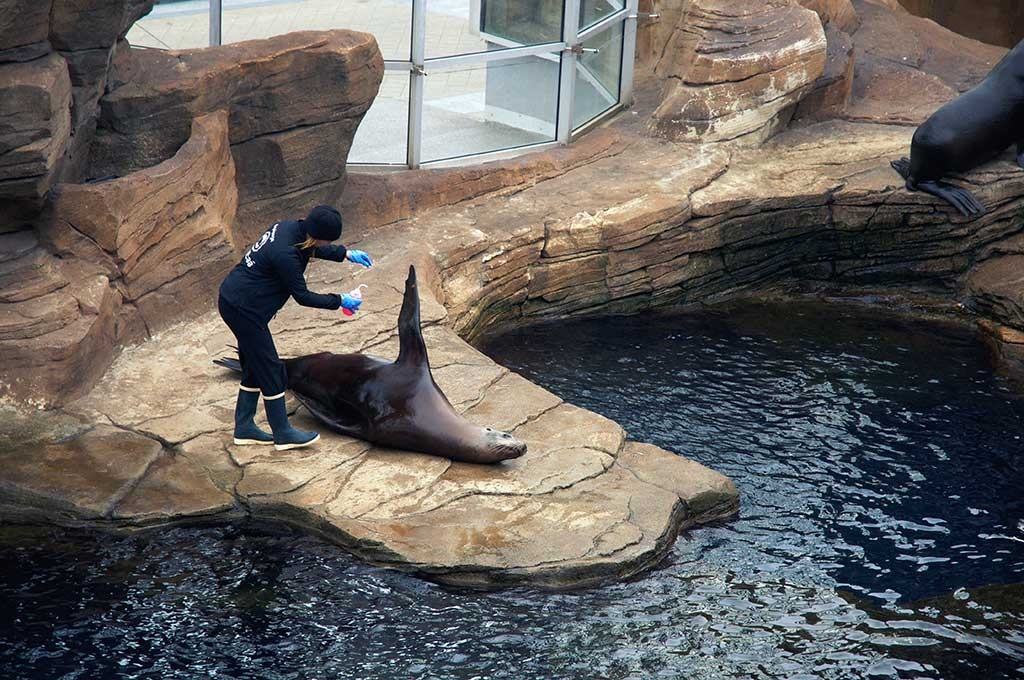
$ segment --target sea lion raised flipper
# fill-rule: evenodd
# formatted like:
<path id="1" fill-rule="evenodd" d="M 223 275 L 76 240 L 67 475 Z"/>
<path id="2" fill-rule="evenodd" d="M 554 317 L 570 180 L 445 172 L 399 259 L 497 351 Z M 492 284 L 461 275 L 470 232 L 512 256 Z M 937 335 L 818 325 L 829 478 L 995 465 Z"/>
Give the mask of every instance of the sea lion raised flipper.
<path id="1" fill-rule="evenodd" d="M 398 327 L 400 346 L 399 354 L 396 363 L 402 365 L 423 365 L 429 369 L 429 363 L 425 343 L 422 336 L 420 317 L 420 307 L 416 281 L 416 274 L 414 266 L 410 266 L 408 276 L 406 281 L 402 307 L 399 314 Z"/>

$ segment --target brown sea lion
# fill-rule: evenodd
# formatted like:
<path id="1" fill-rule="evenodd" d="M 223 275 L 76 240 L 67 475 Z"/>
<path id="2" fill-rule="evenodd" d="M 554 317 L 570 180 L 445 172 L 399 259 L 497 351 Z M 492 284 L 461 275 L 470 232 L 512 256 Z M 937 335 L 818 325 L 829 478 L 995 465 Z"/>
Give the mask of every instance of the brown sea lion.
<path id="1" fill-rule="evenodd" d="M 319 420 L 333 431 L 388 447 L 420 452 L 471 463 L 494 463 L 526 454 L 526 444 L 507 433 L 472 424 L 457 413 L 433 379 L 421 330 L 419 301 L 414 267 L 410 267 L 398 322 L 400 349 L 396 362 L 360 354 L 335 354 L 327 352 L 286 359 L 288 386 L 298 400 Z M 232 359 L 218 359 L 214 362 L 237 371 L 239 362 Z"/>

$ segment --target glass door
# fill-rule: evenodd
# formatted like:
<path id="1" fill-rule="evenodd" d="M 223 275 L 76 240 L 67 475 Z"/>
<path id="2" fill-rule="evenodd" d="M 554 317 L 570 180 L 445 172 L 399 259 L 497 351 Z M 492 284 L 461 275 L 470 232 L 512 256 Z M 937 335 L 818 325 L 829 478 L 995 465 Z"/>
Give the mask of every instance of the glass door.
<path id="1" fill-rule="evenodd" d="M 181 49 L 261 38 L 298 30 L 352 29 L 373 34 L 385 60 L 385 73 L 379 93 L 358 128 L 348 160 L 355 165 L 412 167 L 570 142 L 573 136 L 630 101 L 638 0 L 159 0 L 152 13 L 133 26 L 128 37 L 133 44 L 160 49 Z"/>

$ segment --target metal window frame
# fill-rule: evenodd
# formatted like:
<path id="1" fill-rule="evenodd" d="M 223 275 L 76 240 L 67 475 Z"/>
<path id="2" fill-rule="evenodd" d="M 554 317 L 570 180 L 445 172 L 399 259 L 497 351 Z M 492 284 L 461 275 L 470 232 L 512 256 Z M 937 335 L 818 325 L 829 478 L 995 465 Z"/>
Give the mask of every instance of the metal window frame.
<path id="1" fill-rule="evenodd" d="M 542 56 L 548 54 L 560 52 L 565 47 L 563 42 L 549 42 L 541 44 L 517 47 L 512 47 L 495 50 L 440 57 L 429 58 L 425 60 L 425 66 L 433 68 L 443 69 L 470 63 L 474 64 L 526 56 Z"/>
<path id="2" fill-rule="evenodd" d="M 593 36 L 602 32 L 617 23 L 624 21 L 631 14 L 628 1 L 626 6 L 603 18 L 597 22 L 579 31 L 576 42 L 581 43 Z M 638 0 L 633 1 L 638 3 Z"/>
<path id="3" fill-rule="evenodd" d="M 567 144 L 584 132 L 606 121 L 608 117 L 632 104 L 638 6 L 640 0 L 626 0 L 623 8 L 582 29 L 579 25 L 579 13 L 582 0 L 563 0 L 562 41 L 523 46 L 507 45 L 502 49 L 448 56 L 425 58 L 426 21 L 426 0 L 412 0 L 412 32 L 409 61 L 385 60 L 385 71 L 408 71 L 410 80 L 408 110 L 406 164 L 349 163 L 362 169 L 383 170 L 417 169 L 423 165 L 438 167 L 476 163 L 519 155 L 526 149 L 533 150 Z M 555 142 L 545 142 L 424 163 L 422 159 L 422 123 L 424 91 L 424 78 L 428 76 L 428 68 L 445 69 L 457 66 L 527 56 L 554 58 L 560 54 Z M 621 22 L 623 26 L 623 38 L 618 103 L 598 116 L 574 129 L 572 125 L 578 52 L 583 41 Z M 223 0 L 209 0 L 209 45 L 221 45 L 223 38 Z"/>
<path id="4" fill-rule="evenodd" d="M 563 145 L 570 143 L 572 131 L 572 115 L 574 103 L 575 79 L 575 74 L 577 59 L 576 52 L 572 49 L 578 45 L 580 0 L 565 0 L 564 4 L 563 25 L 563 40 L 564 44 L 560 68 L 556 136 L 556 140 Z"/>
<path id="5" fill-rule="evenodd" d="M 222 0 L 209 0 L 209 19 L 208 23 L 209 29 L 209 42 L 210 46 L 218 46 L 222 44 L 222 33 L 223 5 Z"/>
<path id="6" fill-rule="evenodd" d="M 621 36 L 619 74 L 615 93 L 608 89 L 592 71 L 580 61 L 578 68 L 578 74 L 600 92 L 612 103 L 596 115 L 573 128 L 571 140 L 575 140 L 581 135 L 604 122 L 613 115 L 627 107 L 623 96 L 625 72 L 624 68 L 627 26 L 623 23 Z M 610 22 L 602 26 L 600 31 L 588 31 L 588 38 L 607 30 L 613 30 L 618 22 Z M 628 93 L 631 99 L 632 93 L 631 86 Z M 632 70 L 628 75 L 632 79 Z"/>
<path id="7" fill-rule="evenodd" d="M 412 0 L 412 29 L 410 59 L 411 64 L 410 77 L 407 146 L 407 166 L 412 169 L 419 169 L 422 150 L 422 120 L 425 68 L 426 8 L 426 0 Z"/>
<path id="8" fill-rule="evenodd" d="M 623 26 L 624 32 L 622 50 L 622 63 L 620 73 L 620 86 L 619 99 L 621 107 L 630 107 L 633 103 L 633 86 L 637 31 L 638 11 L 639 0 L 627 0 L 626 5 L 627 14 Z"/>

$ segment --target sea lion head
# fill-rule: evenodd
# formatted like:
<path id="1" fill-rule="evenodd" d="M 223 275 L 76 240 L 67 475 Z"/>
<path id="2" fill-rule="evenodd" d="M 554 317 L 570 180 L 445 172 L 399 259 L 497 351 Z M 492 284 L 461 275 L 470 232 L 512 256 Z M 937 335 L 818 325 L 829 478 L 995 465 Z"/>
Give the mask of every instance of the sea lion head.
<path id="1" fill-rule="evenodd" d="M 521 457 L 527 452 L 527 444 L 509 433 L 482 426 L 479 430 L 479 439 L 472 447 L 474 451 L 473 462 L 486 463 L 493 463 Z"/>

